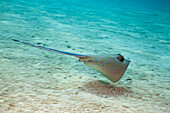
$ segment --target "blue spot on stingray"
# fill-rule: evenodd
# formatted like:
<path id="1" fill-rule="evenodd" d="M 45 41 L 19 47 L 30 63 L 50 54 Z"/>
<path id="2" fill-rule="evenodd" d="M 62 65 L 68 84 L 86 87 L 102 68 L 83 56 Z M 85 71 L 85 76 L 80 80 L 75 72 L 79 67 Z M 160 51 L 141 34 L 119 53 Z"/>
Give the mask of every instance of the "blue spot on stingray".
<path id="1" fill-rule="evenodd" d="M 90 63 L 92 60 L 89 60 Z"/>
<path id="2" fill-rule="evenodd" d="M 102 61 L 101 64 L 103 63 Z"/>
<path id="3" fill-rule="evenodd" d="M 95 62 L 98 63 L 98 61 Z"/>
<path id="4" fill-rule="evenodd" d="M 110 65 L 110 62 L 109 63 Z"/>
<path id="5" fill-rule="evenodd" d="M 115 62 L 116 61 L 112 62 L 115 63 Z"/>
<path id="6" fill-rule="evenodd" d="M 98 60 L 96 59 L 95 59 L 96 61 Z"/>
<path id="7" fill-rule="evenodd" d="M 103 67 L 105 66 L 103 65 L 102 65 Z"/>

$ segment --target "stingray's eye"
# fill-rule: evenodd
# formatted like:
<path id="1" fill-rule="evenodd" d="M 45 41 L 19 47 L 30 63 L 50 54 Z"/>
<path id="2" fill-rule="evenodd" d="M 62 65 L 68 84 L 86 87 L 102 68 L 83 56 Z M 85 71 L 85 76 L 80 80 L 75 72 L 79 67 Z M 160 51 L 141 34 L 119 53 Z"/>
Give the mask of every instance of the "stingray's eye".
<path id="1" fill-rule="evenodd" d="M 124 61 L 124 57 L 120 54 L 119 53 L 117 57 L 119 61 Z"/>

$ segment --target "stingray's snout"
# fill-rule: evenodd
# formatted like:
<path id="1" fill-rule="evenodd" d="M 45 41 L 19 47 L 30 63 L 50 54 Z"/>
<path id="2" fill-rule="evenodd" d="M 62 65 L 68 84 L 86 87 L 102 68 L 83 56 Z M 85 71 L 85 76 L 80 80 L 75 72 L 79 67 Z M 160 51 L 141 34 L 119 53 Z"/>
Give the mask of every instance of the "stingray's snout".
<path id="1" fill-rule="evenodd" d="M 118 59 L 118 60 L 122 62 L 123 60 L 124 62 L 124 57 L 120 54 L 119 53 L 117 57 Z"/>

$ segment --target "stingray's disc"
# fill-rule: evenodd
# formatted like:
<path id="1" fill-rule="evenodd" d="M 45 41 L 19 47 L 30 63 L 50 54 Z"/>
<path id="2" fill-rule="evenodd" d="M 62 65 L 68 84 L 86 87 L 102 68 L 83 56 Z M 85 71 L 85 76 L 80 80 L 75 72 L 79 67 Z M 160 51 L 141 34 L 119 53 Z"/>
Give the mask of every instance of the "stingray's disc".
<path id="1" fill-rule="evenodd" d="M 90 57 L 88 59 L 84 59 L 83 61 L 86 65 L 95 69 L 100 72 L 109 79 L 113 82 L 117 82 L 122 77 L 128 66 L 130 62 L 130 61 L 125 59 L 124 61 L 119 61 L 117 58 L 117 56 L 94 56 Z"/>

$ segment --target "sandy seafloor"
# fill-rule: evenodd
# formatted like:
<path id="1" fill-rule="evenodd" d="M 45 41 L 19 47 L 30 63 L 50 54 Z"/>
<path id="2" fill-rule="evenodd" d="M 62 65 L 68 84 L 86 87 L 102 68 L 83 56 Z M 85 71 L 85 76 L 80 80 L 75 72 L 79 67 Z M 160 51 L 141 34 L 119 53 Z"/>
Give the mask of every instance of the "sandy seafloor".
<path id="1" fill-rule="evenodd" d="M 37 0 L 33 2 L 21 0 L 1 0 L 0 3 L 0 113 L 20 113 L 49 112 L 53 113 L 64 112 L 73 113 L 84 112 L 99 113 L 97 112 L 116 113 L 161 113 L 170 112 L 170 30 L 170 9 L 165 6 L 159 6 L 159 3 L 152 7 L 153 4 L 138 4 L 138 6 L 117 0 L 118 1 L 105 0 L 107 1 L 97 0 L 68 0 L 55 1 L 49 0 Z M 123 54 L 126 58 L 132 60 L 126 72 L 119 82 L 113 83 L 104 77 L 98 72 L 86 66 L 82 63 L 77 61 L 77 58 L 69 56 L 46 51 L 21 44 L 11 41 L 12 38 L 44 46 L 69 52 L 84 54 L 115 54 L 119 53 Z"/>

